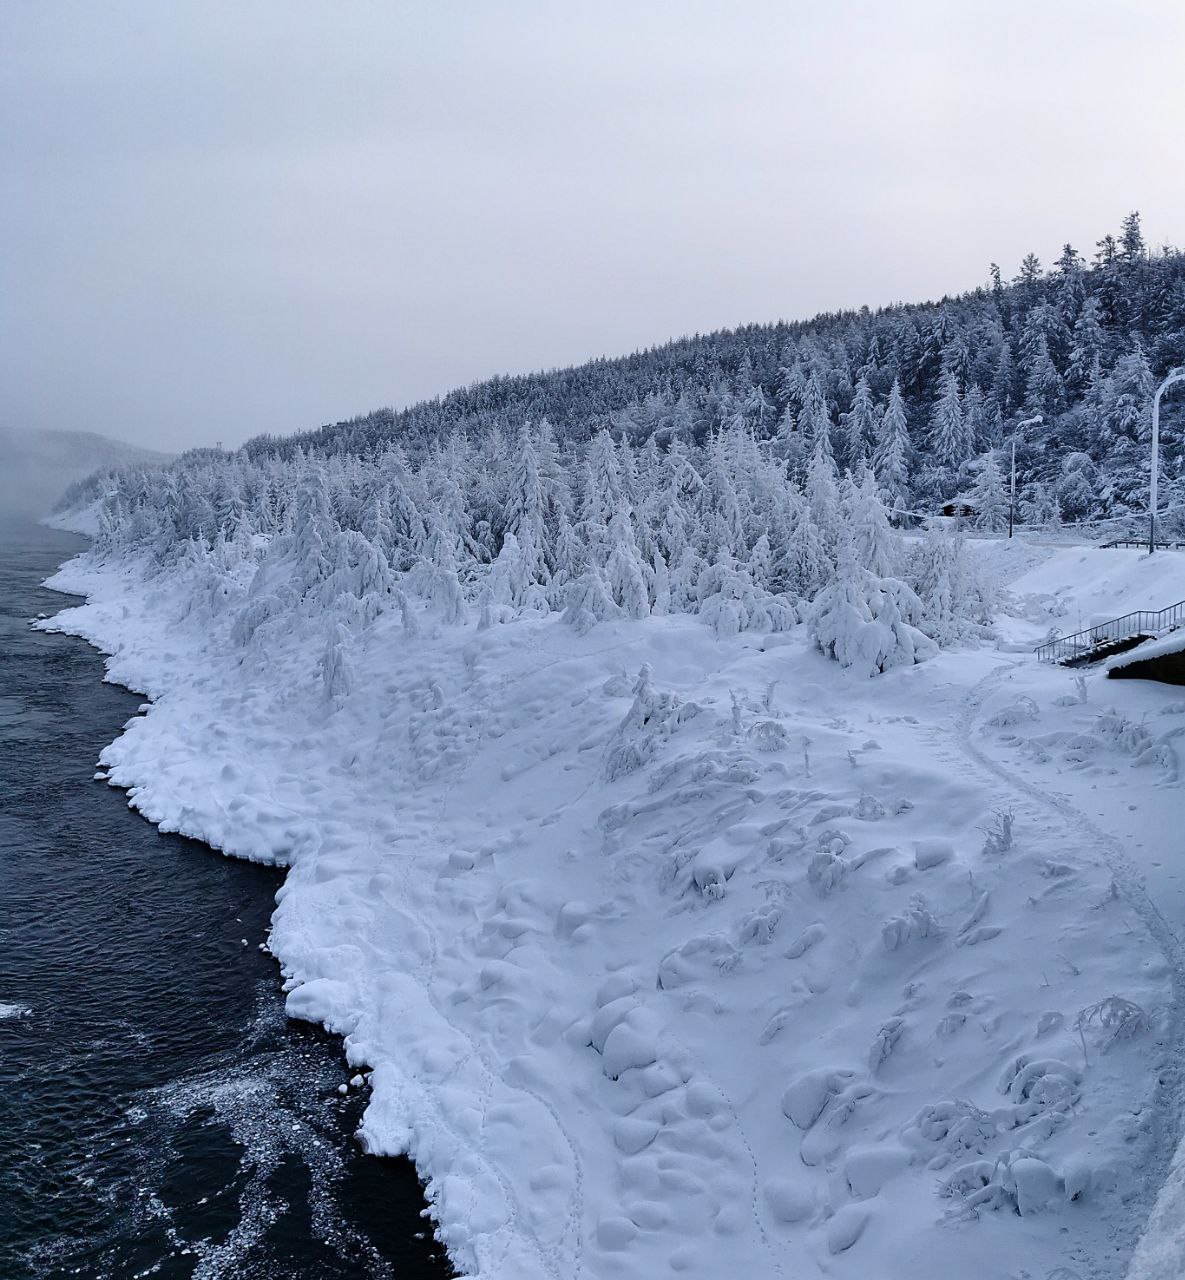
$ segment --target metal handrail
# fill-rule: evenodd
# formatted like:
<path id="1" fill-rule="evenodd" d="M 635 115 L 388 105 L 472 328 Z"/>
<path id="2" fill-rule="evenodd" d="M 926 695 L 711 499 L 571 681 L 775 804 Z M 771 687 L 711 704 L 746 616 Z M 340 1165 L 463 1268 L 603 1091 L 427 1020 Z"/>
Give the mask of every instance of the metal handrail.
<path id="1" fill-rule="evenodd" d="M 1147 540 L 1117 539 L 1100 544 L 1101 548 L 1108 549 L 1125 548 L 1146 549 L 1148 545 Z M 1156 550 L 1185 550 L 1185 541 L 1157 541 Z"/>
<path id="2" fill-rule="evenodd" d="M 1036 654 L 1039 660 L 1059 662 L 1086 654 L 1105 645 L 1142 634 L 1153 634 L 1185 624 L 1185 600 L 1158 611 L 1136 611 L 1065 637 L 1054 638 L 1037 647 Z"/>

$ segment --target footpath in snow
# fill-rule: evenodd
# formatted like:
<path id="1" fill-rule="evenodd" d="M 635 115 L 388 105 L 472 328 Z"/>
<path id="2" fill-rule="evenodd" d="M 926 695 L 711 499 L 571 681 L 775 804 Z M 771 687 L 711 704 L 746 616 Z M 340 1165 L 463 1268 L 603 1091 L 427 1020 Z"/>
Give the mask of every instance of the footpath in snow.
<path id="1" fill-rule="evenodd" d="M 459 1273 L 484 1280 L 670 1275 L 905 1279 L 1122 1276 L 1175 1142 L 1185 905 L 1178 756 L 1185 731 L 1185 690 L 1038 665 L 1027 649 L 1050 629 L 1179 599 L 1182 559 L 1022 545 L 979 544 L 1012 584 L 1004 647 L 957 651 L 867 680 L 814 651 L 804 630 L 720 639 L 692 616 L 606 621 L 582 636 L 551 614 L 489 626 L 444 624 L 423 604 L 382 614 L 349 640 L 334 696 L 325 695 L 324 637 L 264 623 L 245 648 L 229 641 L 234 616 L 180 575 L 147 578 L 137 562 L 72 561 L 51 584 L 90 597 L 46 624 L 83 635 L 109 654 L 109 675 L 153 700 L 102 755 L 102 769 L 148 819 L 235 855 L 289 866 L 268 941 L 285 972 L 289 1011 L 337 1031 L 372 1093 L 360 1138 L 371 1151 L 412 1155 Z M 1142 1278 L 1169 1276 L 1175 1244 L 1165 1235 L 1143 1246 Z M 1172 1231 L 1174 1204 L 1156 1210 Z"/>

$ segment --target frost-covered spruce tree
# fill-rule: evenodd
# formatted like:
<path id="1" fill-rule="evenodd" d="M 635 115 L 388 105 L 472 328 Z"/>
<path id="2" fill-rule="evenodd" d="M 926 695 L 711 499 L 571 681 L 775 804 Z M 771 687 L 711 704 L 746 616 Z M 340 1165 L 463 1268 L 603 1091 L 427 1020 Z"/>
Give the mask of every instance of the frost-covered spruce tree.
<path id="1" fill-rule="evenodd" d="M 736 433 L 722 434 L 711 443 L 707 472 L 705 479 L 711 498 L 712 515 L 710 548 L 712 552 L 724 547 L 734 557 L 746 550 L 744 522 L 737 491 L 728 470 L 727 454 L 730 447 L 735 448 L 740 437 Z"/>
<path id="2" fill-rule="evenodd" d="M 661 550 L 656 547 L 653 552 L 653 559 L 651 581 L 651 613 L 657 616 L 665 616 L 671 612 L 671 594 L 669 568 Z"/>
<path id="3" fill-rule="evenodd" d="M 625 500 L 616 447 L 607 431 L 601 430 L 594 437 L 587 454 L 580 511 L 582 524 L 587 528 L 607 528 L 610 520 Z"/>
<path id="4" fill-rule="evenodd" d="M 296 496 L 294 522 L 291 538 L 291 553 L 295 568 L 295 578 L 302 593 L 317 589 L 330 575 L 332 568 L 326 550 L 326 541 L 338 529 L 331 513 L 324 475 L 319 469 L 312 469 L 301 483 Z"/>
<path id="5" fill-rule="evenodd" d="M 650 611 L 650 598 L 629 516 L 625 509 L 616 512 L 610 521 L 609 530 L 610 552 L 606 571 L 610 596 L 628 616 L 635 618 L 647 617 Z"/>
<path id="6" fill-rule="evenodd" d="M 507 531 L 504 536 L 502 548 L 490 569 L 486 584 L 489 601 L 494 604 L 514 608 L 522 604 L 528 588 L 531 584 L 531 567 L 528 562 L 528 558 L 514 533 Z"/>
<path id="7" fill-rule="evenodd" d="M 805 465 L 806 457 L 805 437 L 799 429 L 794 409 L 788 404 L 779 419 L 775 432 L 773 444 L 778 457 L 782 460 L 790 475 L 800 475 Z"/>
<path id="8" fill-rule="evenodd" d="M 375 493 L 366 504 L 361 517 L 360 532 L 372 545 L 381 549 L 385 556 L 394 546 L 394 538 L 388 514 L 390 507 L 390 495 L 389 486 L 383 486 L 381 490 Z"/>
<path id="9" fill-rule="evenodd" d="M 559 590 L 581 575 L 587 567 L 587 559 L 585 547 L 572 525 L 566 512 L 561 509 L 557 517 L 555 538 L 551 548 L 551 582 Z"/>
<path id="10" fill-rule="evenodd" d="M 1062 398 L 1062 381 L 1049 351 L 1047 338 L 1044 333 L 1037 333 L 1034 347 L 1026 363 L 1025 380 L 1025 412 L 1036 414 L 1051 414 L 1056 411 Z"/>
<path id="11" fill-rule="evenodd" d="M 831 438 L 832 423 L 822 382 L 817 368 L 812 368 L 804 390 L 802 409 L 797 420 L 798 429 L 812 458 L 821 452 L 829 459 L 834 459 Z"/>
<path id="12" fill-rule="evenodd" d="M 943 646 L 985 638 L 988 634 L 996 602 L 994 588 L 967 555 L 962 537 L 949 534 L 936 526 L 930 529 L 910 557 L 907 580 L 921 602 L 922 614 L 918 625 L 922 631 Z"/>
<path id="13" fill-rule="evenodd" d="M 977 384 L 972 384 L 964 398 L 964 415 L 966 436 L 973 449 L 981 449 L 994 440 L 997 424 L 991 413 L 981 390 Z"/>
<path id="14" fill-rule="evenodd" d="M 844 439 L 843 464 L 854 474 L 858 474 L 868 464 L 871 447 L 876 435 L 876 418 L 872 395 L 866 374 L 862 372 L 855 386 L 850 410 L 842 416 Z"/>
<path id="15" fill-rule="evenodd" d="M 1033 482 L 1024 487 L 1021 493 L 1019 504 L 1021 518 L 1026 525 L 1041 528 L 1057 527 L 1059 521 L 1059 509 L 1057 501 L 1049 487 L 1045 483 Z"/>
<path id="16" fill-rule="evenodd" d="M 969 436 L 965 423 L 958 380 L 953 372 L 947 371 L 941 380 L 939 397 L 935 403 L 931 419 L 932 443 L 933 453 L 938 464 L 951 472 L 956 472 L 972 454 L 974 446 Z"/>
<path id="17" fill-rule="evenodd" d="M 387 487 L 389 498 L 388 517 L 392 540 L 390 551 L 393 564 L 400 570 L 408 569 L 425 550 L 427 535 L 425 521 L 417 505 L 398 475 L 394 474 Z"/>
<path id="18" fill-rule="evenodd" d="M 704 569 L 697 584 L 700 615 L 719 637 L 734 636 L 746 627 L 750 609 L 756 594 L 751 582 L 726 548 L 722 547 L 717 552 L 715 560 Z"/>
<path id="19" fill-rule="evenodd" d="M 783 590 L 797 599 L 811 600 L 819 589 L 829 579 L 833 567 L 819 531 L 804 501 L 795 494 L 790 498 L 794 506 L 794 514 L 789 523 L 789 537 L 776 563 L 777 578 Z"/>
<path id="20" fill-rule="evenodd" d="M 769 536 L 763 532 L 757 539 L 753 546 L 748 559 L 747 572 L 754 585 L 761 591 L 771 591 L 773 584 L 773 554 Z"/>
<path id="21" fill-rule="evenodd" d="M 446 526 L 435 517 L 430 522 L 428 538 L 428 552 L 430 559 L 430 571 L 428 585 L 428 593 L 433 603 L 441 610 L 444 622 L 453 625 L 462 625 L 468 621 L 468 614 L 457 570 L 457 563 L 453 548 L 453 542 Z"/>
<path id="22" fill-rule="evenodd" d="M 881 578 L 895 576 L 899 571 L 901 559 L 901 543 L 899 537 L 892 529 L 872 471 L 865 471 L 860 483 L 849 490 L 846 505 L 846 518 L 851 537 L 853 553 L 858 564 L 876 576 Z"/>
<path id="23" fill-rule="evenodd" d="M 569 475 L 551 424 L 544 416 L 538 423 L 535 436 L 535 446 L 547 520 L 555 522 L 562 513 L 570 518 L 572 508 L 572 497 Z"/>
<path id="24" fill-rule="evenodd" d="M 906 415 L 899 379 L 894 378 L 887 405 L 878 425 L 877 442 L 873 460 L 873 468 L 879 485 L 889 506 L 901 512 L 907 509 L 909 493 L 909 467 L 912 455 Z"/>
<path id="25" fill-rule="evenodd" d="M 705 567 L 703 559 L 695 548 L 689 544 L 683 550 L 673 565 L 669 566 L 669 582 L 671 594 L 672 610 L 676 612 L 694 612 L 698 603 L 697 586 L 699 578 Z"/>
<path id="26" fill-rule="evenodd" d="M 504 531 L 521 539 L 523 526 L 529 523 L 535 531 L 542 529 L 544 521 L 544 497 L 538 456 L 528 427 L 525 423 L 519 431 L 515 460 L 507 492 Z"/>
<path id="27" fill-rule="evenodd" d="M 1054 494 L 1062 517 L 1071 522 L 1083 520 L 1093 515 L 1100 498 L 1097 473 L 1089 455 L 1083 452 L 1073 452 L 1063 459 L 1061 475 L 1054 484 Z"/>
<path id="28" fill-rule="evenodd" d="M 817 441 L 806 476 L 805 494 L 807 509 L 816 528 L 827 558 L 832 560 L 840 539 L 843 518 L 836 467 L 829 451 Z"/>
<path id="29" fill-rule="evenodd" d="M 1009 500 L 994 452 L 990 451 L 980 461 L 975 484 L 970 495 L 971 504 L 974 512 L 973 521 L 975 527 L 984 531 L 997 532 L 1005 528 L 1008 522 Z"/>
<path id="30" fill-rule="evenodd" d="M 845 667 L 853 665 L 861 660 L 859 638 L 862 628 L 871 618 L 868 602 L 867 578 L 850 554 L 842 560 L 832 581 L 817 596 L 808 614 L 807 623 L 811 636 L 821 651 Z"/>
<path id="31" fill-rule="evenodd" d="M 924 613 L 923 626 L 927 634 L 944 646 L 956 642 L 962 634 L 960 611 L 957 593 L 962 578 L 958 562 L 961 557 L 961 544 L 936 527 L 932 527 L 915 550 L 910 567 L 909 581 L 922 603 Z"/>
<path id="32" fill-rule="evenodd" d="M 1068 366 L 1064 383 L 1071 395 L 1085 393 L 1091 383 L 1094 370 L 1101 366 L 1101 359 L 1106 347 L 1106 338 L 1102 327 L 1100 306 L 1097 298 L 1091 295 L 1085 301 L 1074 325 Z"/>
<path id="33" fill-rule="evenodd" d="M 1120 357 L 1105 384 L 1102 397 L 1103 424 L 1108 442 L 1113 445 L 1122 440 L 1143 440 L 1148 438 L 1150 431 L 1150 407 L 1155 384 L 1143 348 L 1137 343 L 1133 350 Z"/>

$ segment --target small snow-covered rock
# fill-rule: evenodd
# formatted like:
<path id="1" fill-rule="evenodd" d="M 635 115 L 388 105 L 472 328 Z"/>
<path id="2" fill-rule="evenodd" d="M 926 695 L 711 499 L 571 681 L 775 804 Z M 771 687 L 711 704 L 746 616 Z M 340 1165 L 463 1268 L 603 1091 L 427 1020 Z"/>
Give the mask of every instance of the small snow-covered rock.
<path id="1" fill-rule="evenodd" d="M 617 1118 L 613 1124 L 613 1140 L 619 1150 L 628 1155 L 637 1154 L 652 1143 L 660 1131 L 659 1125 L 651 1121 L 626 1116 Z"/>
<path id="2" fill-rule="evenodd" d="M 650 1066 L 657 1060 L 657 1049 L 653 1036 L 646 1030 L 624 1020 L 612 1029 L 604 1042 L 603 1059 L 603 1069 L 606 1075 L 616 1080 L 627 1069 Z"/>
<path id="3" fill-rule="evenodd" d="M 870 1216 L 869 1210 L 863 1206 L 848 1204 L 839 1209 L 828 1225 L 827 1238 L 828 1250 L 833 1255 L 841 1253 L 852 1247 L 858 1240 L 867 1226 Z"/>
<path id="4" fill-rule="evenodd" d="M 1014 1184 L 1018 1213 L 1025 1216 L 1041 1211 L 1053 1199 L 1061 1194 L 1063 1187 L 1062 1180 L 1053 1168 L 1043 1160 L 1032 1156 L 1023 1155 L 1013 1159 L 1009 1167 L 1009 1174 Z"/>
<path id="5" fill-rule="evenodd" d="M 815 1123 L 832 1097 L 854 1078 L 854 1072 L 829 1068 L 821 1068 L 806 1072 L 784 1090 L 781 1104 L 783 1113 L 800 1129 L 807 1130 Z"/>
<path id="6" fill-rule="evenodd" d="M 853 1147 L 847 1153 L 844 1160 L 844 1176 L 852 1195 L 858 1199 L 866 1199 L 876 1196 L 884 1184 L 910 1164 L 910 1154 L 904 1147 L 886 1144 L 873 1146 Z"/>
<path id="7" fill-rule="evenodd" d="M 597 1227 L 597 1243 L 606 1251 L 617 1252 L 627 1249 L 638 1234 L 638 1227 L 628 1218 L 616 1216 L 602 1218 Z"/>
<path id="8" fill-rule="evenodd" d="M 941 865 L 951 860 L 954 856 L 954 848 L 950 841 L 936 838 L 928 838 L 915 841 L 915 864 L 918 870 L 928 870 Z"/>
<path id="9" fill-rule="evenodd" d="M 772 1178 L 764 1186 L 763 1193 L 770 1212 L 777 1221 L 788 1224 L 792 1224 L 802 1221 L 810 1215 L 813 1209 L 812 1197 L 805 1188 L 785 1178 Z"/>
<path id="10" fill-rule="evenodd" d="M 785 952 L 787 958 L 797 959 L 826 938 L 826 929 L 822 924 L 817 922 L 807 927 L 790 945 Z"/>

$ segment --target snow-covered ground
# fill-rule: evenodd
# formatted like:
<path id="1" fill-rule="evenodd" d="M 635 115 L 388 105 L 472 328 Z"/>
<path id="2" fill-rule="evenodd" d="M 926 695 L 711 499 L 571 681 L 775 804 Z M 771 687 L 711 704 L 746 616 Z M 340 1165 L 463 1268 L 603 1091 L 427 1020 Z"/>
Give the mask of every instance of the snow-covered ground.
<path id="1" fill-rule="evenodd" d="M 1011 587 L 1001 647 L 958 651 L 868 680 L 814 651 L 804 630 L 720 639 L 690 615 L 604 622 L 582 636 L 551 614 L 488 627 L 443 625 L 423 604 L 385 613 L 345 642 L 348 667 L 324 694 L 324 636 L 265 622 L 245 650 L 229 642 L 230 614 L 195 605 L 197 586 L 178 573 L 147 579 L 136 562 L 73 561 L 51 583 L 90 598 L 46 624 L 85 636 L 110 655 L 109 676 L 154 700 L 101 757 L 108 777 L 148 819 L 240 856 L 290 865 L 269 941 L 286 974 L 290 1012 L 336 1030 L 373 1090 L 361 1137 L 372 1151 L 413 1156 L 459 1272 L 486 1280 L 623 1276 L 924 1278 L 1120 1276 L 1173 1151 L 1182 1007 L 1185 864 L 1180 863 L 1182 690 L 1038 665 L 1029 648 L 1048 632 L 1180 598 L 1185 558 L 1017 542 L 975 544 Z M 1169 1195 L 1157 1210 L 1166 1232 L 1143 1248 L 1142 1278 L 1182 1274 L 1181 1207 Z"/>

